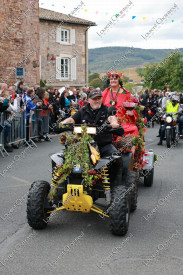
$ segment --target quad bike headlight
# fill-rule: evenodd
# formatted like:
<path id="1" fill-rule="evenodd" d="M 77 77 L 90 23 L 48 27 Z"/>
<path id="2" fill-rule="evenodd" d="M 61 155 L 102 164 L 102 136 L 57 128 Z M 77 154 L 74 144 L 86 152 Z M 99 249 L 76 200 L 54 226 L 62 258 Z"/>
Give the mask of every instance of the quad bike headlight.
<path id="1" fill-rule="evenodd" d="M 78 174 L 82 173 L 82 166 L 80 165 L 75 165 L 73 168 L 72 173 Z"/>
<path id="2" fill-rule="evenodd" d="M 168 116 L 166 119 L 167 124 L 168 123 L 171 123 L 172 121 L 172 117 Z"/>

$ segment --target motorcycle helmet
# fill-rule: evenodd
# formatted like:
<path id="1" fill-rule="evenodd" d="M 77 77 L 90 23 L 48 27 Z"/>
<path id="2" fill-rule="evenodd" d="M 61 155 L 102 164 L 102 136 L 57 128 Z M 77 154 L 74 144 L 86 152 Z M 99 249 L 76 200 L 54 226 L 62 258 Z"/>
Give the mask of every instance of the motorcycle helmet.
<path id="1" fill-rule="evenodd" d="M 175 105 L 178 101 L 179 103 L 179 97 L 177 95 L 173 95 L 171 101 L 172 99 L 172 104 Z"/>

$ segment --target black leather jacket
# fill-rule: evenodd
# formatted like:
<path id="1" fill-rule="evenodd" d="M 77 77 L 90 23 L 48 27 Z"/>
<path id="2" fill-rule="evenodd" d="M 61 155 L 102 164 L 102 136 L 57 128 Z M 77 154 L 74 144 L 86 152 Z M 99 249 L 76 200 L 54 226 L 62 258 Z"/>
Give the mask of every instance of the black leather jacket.
<path id="1" fill-rule="evenodd" d="M 76 124 L 85 124 L 85 123 L 89 126 L 97 126 L 98 130 L 97 134 L 94 138 L 98 146 L 102 146 L 113 143 L 112 142 L 112 134 L 121 136 L 125 133 L 123 129 L 120 125 L 120 127 L 116 129 L 112 129 L 112 132 L 104 132 L 103 129 L 104 129 L 103 125 L 106 123 L 108 115 L 109 115 L 108 111 L 108 107 L 102 104 L 100 109 L 96 110 L 92 110 L 89 103 L 72 116 Z"/>

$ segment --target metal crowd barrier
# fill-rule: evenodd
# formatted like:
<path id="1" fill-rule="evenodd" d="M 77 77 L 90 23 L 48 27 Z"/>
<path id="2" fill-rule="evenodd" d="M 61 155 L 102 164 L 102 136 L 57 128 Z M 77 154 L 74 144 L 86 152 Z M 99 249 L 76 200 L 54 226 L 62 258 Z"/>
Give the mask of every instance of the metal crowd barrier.
<path id="1" fill-rule="evenodd" d="M 18 143 L 23 142 L 29 146 L 33 144 L 36 148 L 37 146 L 33 140 L 33 139 L 41 137 L 39 136 L 41 135 L 48 134 L 49 130 L 49 115 L 45 110 L 39 109 L 35 109 L 37 110 L 32 110 L 30 111 L 30 115 L 28 121 L 26 118 L 26 111 L 21 113 L 19 112 L 14 112 L 13 116 L 12 117 L 8 114 L 4 113 L 5 112 L 0 113 L 0 152 L 4 158 L 4 154 L 9 155 L 7 151 L 6 151 L 4 147 L 5 145 L 5 141 L 4 139 L 5 135 L 5 131 L 6 125 L 10 124 L 9 125 L 10 130 L 8 134 L 7 141 L 10 145 Z"/>
<path id="2" fill-rule="evenodd" d="M 8 140 L 7 140 L 10 145 L 18 143 L 23 142 L 27 143 L 26 139 L 25 124 L 25 112 L 14 112 L 13 116 L 12 117 L 8 114 L 5 113 L 4 115 L 5 119 L 5 123 L 9 123 L 11 125 L 10 132 L 8 136 Z"/>
<path id="3" fill-rule="evenodd" d="M 30 113 L 29 124 L 26 126 L 29 127 L 29 139 L 28 139 L 33 145 L 37 147 L 35 143 L 34 144 L 33 139 L 38 138 L 39 138 L 40 134 L 42 137 L 46 132 L 48 135 L 49 129 L 49 112 L 47 115 L 47 112 L 45 110 L 41 109 L 34 109 L 36 110 L 31 110 Z"/>

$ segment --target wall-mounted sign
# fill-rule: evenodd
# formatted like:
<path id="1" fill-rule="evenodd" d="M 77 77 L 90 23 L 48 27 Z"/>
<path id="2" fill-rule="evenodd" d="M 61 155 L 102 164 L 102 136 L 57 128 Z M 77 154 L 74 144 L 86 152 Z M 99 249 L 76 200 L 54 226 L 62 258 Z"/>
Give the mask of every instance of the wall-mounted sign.
<path id="1" fill-rule="evenodd" d="M 19 78 L 24 78 L 24 68 L 16 68 L 16 79 Z"/>

